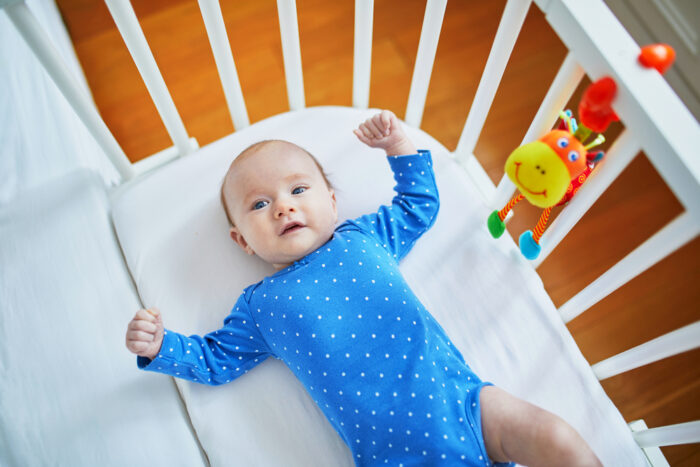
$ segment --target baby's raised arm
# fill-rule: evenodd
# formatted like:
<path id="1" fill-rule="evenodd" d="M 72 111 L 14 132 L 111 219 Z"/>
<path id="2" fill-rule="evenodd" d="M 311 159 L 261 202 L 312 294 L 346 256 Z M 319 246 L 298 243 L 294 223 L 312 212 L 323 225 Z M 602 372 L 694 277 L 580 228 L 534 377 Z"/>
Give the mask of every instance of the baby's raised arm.
<path id="1" fill-rule="evenodd" d="M 368 119 L 360 125 L 358 129 L 354 130 L 355 135 L 365 144 L 373 148 L 379 148 L 384 150 L 387 156 L 417 154 L 416 148 L 404 132 L 397 117 L 390 111 L 384 110 Z"/>
<path id="2" fill-rule="evenodd" d="M 135 315 L 133 319 L 129 322 L 126 334 L 126 345 L 129 350 L 136 355 L 148 358 L 153 359 L 158 355 L 163 341 L 164 329 L 161 315 L 158 309 L 153 308 L 139 310 Z"/>

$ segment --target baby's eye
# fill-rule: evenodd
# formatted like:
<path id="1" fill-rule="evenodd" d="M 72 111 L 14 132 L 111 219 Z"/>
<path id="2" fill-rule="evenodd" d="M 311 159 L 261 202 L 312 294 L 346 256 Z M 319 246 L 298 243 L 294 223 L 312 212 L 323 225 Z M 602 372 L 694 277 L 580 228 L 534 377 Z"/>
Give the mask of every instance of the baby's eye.
<path id="1" fill-rule="evenodd" d="M 267 205 L 269 203 L 266 201 L 256 201 L 253 206 L 253 210 L 256 210 L 261 209 Z"/>
<path id="2" fill-rule="evenodd" d="M 297 187 L 292 190 L 292 194 L 295 195 L 300 194 L 307 190 L 307 188 L 305 187 Z"/>

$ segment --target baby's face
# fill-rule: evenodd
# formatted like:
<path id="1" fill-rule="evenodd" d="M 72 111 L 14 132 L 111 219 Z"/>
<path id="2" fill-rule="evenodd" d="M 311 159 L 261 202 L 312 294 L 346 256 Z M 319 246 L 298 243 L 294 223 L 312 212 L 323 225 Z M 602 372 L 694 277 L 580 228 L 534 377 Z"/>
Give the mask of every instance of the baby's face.
<path id="1" fill-rule="evenodd" d="M 223 190 L 223 194 L 235 226 L 231 228 L 231 237 L 249 254 L 255 254 L 278 269 L 283 268 L 317 249 L 330 239 L 333 234 L 337 217 L 336 200 L 333 190 L 328 188 L 319 169 L 309 155 L 300 148 L 290 143 L 280 142 L 271 142 L 254 149 L 239 160 L 227 174 Z"/>

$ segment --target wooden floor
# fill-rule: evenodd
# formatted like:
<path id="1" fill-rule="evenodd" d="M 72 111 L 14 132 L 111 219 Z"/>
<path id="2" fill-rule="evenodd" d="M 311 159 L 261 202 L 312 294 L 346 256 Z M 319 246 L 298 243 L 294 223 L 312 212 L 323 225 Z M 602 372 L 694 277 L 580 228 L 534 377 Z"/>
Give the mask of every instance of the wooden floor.
<path id="1" fill-rule="evenodd" d="M 555 304 L 559 306 L 681 212 L 682 208 L 644 156 L 640 154 L 538 270 Z M 593 363 L 700 318 L 700 241 L 696 239 L 588 310 L 568 326 L 588 361 Z M 92 0 L 57 0 L 101 114 L 131 160 L 135 161 L 172 145 L 151 100 L 103 2 Z M 234 131 L 196 0 L 132 0 L 134 8 L 187 129 L 202 146 Z M 422 127 L 451 150 L 455 149 L 506 1 L 461 0 L 448 3 Z M 518 146 L 566 52 L 536 6 L 532 6 L 475 152 L 494 183 L 502 176 L 505 157 Z M 241 0 L 221 3 L 251 122 L 288 110 L 275 0 Z M 354 1 L 297 0 L 307 105 L 351 105 Z M 700 351 L 692 351 L 604 381 L 603 386 L 628 421 L 644 418 L 649 427 L 700 419 Z M 425 5 L 425 0 L 381 0 L 375 6 L 371 96 L 369 105 L 404 114 Z M 683 466 L 700 465 L 700 445 L 663 448 L 671 465 Z M 540 212 L 521 203 L 509 228 L 513 236 L 535 225 Z M 607 132 L 610 141 L 622 129 L 619 123 Z M 579 88 L 571 103 L 578 102 Z"/>

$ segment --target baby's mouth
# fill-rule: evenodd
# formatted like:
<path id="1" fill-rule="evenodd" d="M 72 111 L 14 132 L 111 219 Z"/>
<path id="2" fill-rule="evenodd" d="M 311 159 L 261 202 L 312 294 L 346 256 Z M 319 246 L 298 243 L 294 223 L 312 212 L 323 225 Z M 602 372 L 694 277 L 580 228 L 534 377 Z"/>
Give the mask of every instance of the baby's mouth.
<path id="1" fill-rule="evenodd" d="M 298 231 L 305 227 L 304 225 L 299 222 L 293 221 L 295 222 L 290 222 L 284 225 L 279 235 L 281 236 Z"/>

